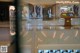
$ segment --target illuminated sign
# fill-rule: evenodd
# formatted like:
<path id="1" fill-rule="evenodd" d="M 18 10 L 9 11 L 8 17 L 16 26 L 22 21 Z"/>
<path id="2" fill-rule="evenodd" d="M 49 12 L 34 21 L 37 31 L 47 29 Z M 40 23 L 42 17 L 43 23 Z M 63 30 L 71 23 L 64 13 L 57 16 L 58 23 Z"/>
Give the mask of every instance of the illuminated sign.
<path id="1" fill-rule="evenodd" d="M 65 4 L 79 4 L 80 2 L 78 1 L 56 1 L 56 3 Z"/>

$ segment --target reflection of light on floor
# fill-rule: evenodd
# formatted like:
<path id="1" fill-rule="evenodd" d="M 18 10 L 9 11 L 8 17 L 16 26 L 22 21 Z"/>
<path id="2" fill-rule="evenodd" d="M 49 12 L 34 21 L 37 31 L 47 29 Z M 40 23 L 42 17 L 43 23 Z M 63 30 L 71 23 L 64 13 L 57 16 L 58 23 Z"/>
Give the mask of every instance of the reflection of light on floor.
<path id="1" fill-rule="evenodd" d="M 53 34 L 53 39 L 54 39 L 56 35 L 56 30 Z"/>
<path id="2" fill-rule="evenodd" d="M 64 27 L 59 27 L 60 29 L 64 29 Z"/>
<path id="3" fill-rule="evenodd" d="M 31 30 L 32 28 L 32 26 L 29 22 L 26 26 L 28 30 Z"/>
<path id="4" fill-rule="evenodd" d="M 38 41 L 41 42 L 44 40 L 41 40 L 38 36 Z"/>
<path id="5" fill-rule="evenodd" d="M 41 32 L 44 37 L 48 37 L 47 36 L 42 30 Z"/>
<path id="6" fill-rule="evenodd" d="M 43 29 L 43 24 L 41 23 L 39 23 L 37 27 L 39 29 Z"/>
<path id="7" fill-rule="evenodd" d="M 63 40 L 65 41 L 70 37 L 68 36 Z"/>
<path id="8" fill-rule="evenodd" d="M 61 40 L 63 38 L 64 34 L 65 33 L 61 33 L 60 38 Z"/>
<path id="9" fill-rule="evenodd" d="M 27 36 L 28 32 L 28 31 L 24 33 L 23 36 L 23 37 Z"/>
<path id="10" fill-rule="evenodd" d="M 28 41 L 27 39 L 27 42 L 31 42 L 32 38 L 31 37 Z"/>
<path id="11" fill-rule="evenodd" d="M 78 29 L 75 34 L 75 37 L 77 37 L 79 32 Z"/>
<path id="12" fill-rule="evenodd" d="M 52 29 L 51 25 L 50 28 L 51 29 Z"/>

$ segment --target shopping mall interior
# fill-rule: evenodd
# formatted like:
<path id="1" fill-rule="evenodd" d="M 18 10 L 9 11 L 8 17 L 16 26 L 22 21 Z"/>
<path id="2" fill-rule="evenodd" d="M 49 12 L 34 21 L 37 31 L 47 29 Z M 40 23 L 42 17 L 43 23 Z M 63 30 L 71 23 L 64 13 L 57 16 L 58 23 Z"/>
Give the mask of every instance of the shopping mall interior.
<path id="1" fill-rule="evenodd" d="M 21 21 L 17 24 L 21 25 L 19 27 L 19 40 L 20 52 L 23 53 L 80 53 L 80 40 L 79 42 L 80 38 L 80 0 L 20 0 L 19 3 L 18 10 L 18 14 L 17 14 L 19 18 L 18 20 Z M 0 16 L 1 16 L 3 17 L 0 17 L 0 45 L 3 45 L 10 46 L 9 50 L 10 50 L 8 53 L 12 53 L 11 50 L 10 49 L 11 47 L 13 52 L 14 51 L 13 46 L 14 48 L 14 42 L 11 46 L 12 41 L 13 43 L 14 41 L 13 35 L 14 37 L 16 33 L 15 30 L 15 6 L 13 5 L 13 1 L 11 0 L 6 0 L 6 4 L 7 2 L 8 4 L 4 6 L 3 4 L 1 5 L 0 6 L 0 14 L 1 12 Z M 4 15 L 3 15 L 4 9 L 5 11 Z M 2 0 L 1 1 L 2 3 Z M 3 33 L 4 32 L 6 33 Z M 4 41 L 6 42 L 3 42 Z"/>

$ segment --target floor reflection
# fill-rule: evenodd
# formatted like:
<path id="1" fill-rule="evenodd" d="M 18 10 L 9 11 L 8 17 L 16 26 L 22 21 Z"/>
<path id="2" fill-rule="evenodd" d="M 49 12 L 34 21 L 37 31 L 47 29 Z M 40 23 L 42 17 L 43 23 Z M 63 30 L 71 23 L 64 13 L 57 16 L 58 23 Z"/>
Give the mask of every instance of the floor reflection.
<path id="1" fill-rule="evenodd" d="M 37 30 L 41 30 L 45 29 L 49 30 L 58 29 L 66 29 L 64 25 L 65 20 L 61 18 L 62 19 L 55 19 L 51 21 L 44 21 L 41 19 L 32 19 L 28 21 L 24 20 L 26 21 L 22 21 L 22 25 L 24 29 L 25 28 L 28 30 L 34 30 L 32 29 Z M 80 18 L 76 19 L 72 19 L 71 25 L 72 23 L 71 28 L 68 29 L 80 29 L 80 21 L 79 23 Z M 67 27 L 69 27 L 68 25 Z"/>

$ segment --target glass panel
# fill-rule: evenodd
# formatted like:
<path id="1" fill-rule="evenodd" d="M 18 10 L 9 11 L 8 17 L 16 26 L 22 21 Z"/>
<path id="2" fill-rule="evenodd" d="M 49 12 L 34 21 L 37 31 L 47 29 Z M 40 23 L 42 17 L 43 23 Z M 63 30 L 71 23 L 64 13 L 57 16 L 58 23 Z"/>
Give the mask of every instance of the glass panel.
<path id="1" fill-rule="evenodd" d="M 77 11 L 78 15 L 75 15 L 77 14 L 73 11 L 76 9 L 72 8 L 75 6 L 70 4 L 68 5 L 59 4 L 53 5 L 47 5 L 46 8 L 44 4 L 44 8 L 42 5 L 38 6 L 29 4 L 22 7 L 22 16 L 23 18 L 22 19 L 26 20 L 28 24 L 27 23 L 27 28 L 31 30 L 33 27 L 30 26 L 32 25 L 36 25 L 35 28 L 38 29 L 38 26 L 42 26 L 41 29 L 80 29 L 80 22 L 79 19 L 80 21 L 79 14 L 79 10 Z M 79 5 L 76 6 L 79 7 Z M 41 12 L 36 12 L 39 11 Z M 54 11 L 56 12 L 53 12 Z M 48 27 L 45 27 L 46 26 Z"/>
<path id="2" fill-rule="evenodd" d="M 60 0 L 54 1 L 55 0 L 51 1 L 48 1 L 48 2 L 45 0 L 42 3 L 42 0 L 39 3 L 39 0 L 37 0 L 33 1 L 23 2 L 26 4 L 20 3 L 21 4 L 22 12 L 21 10 L 22 14 L 22 18 L 21 23 L 22 28 L 20 36 L 20 45 L 22 50 L 21 51 L 25 53 L 27 52 L 32 53 L 49 53 L 50 49 L 80 49 L 79 46 L 80 48 L 80 41 L 79 43 L 80 35 L 79 37 L 80 33 L 80 16 L 79 11 L 80 7 L 79 3 L 75 4 L 74 3 L 73 5 L 71 1 L 67 1 L 71 4 L 66 3 L 65 1 L 62 2 L 65 2 L 64 4 L 57 2 Z M 77 10 L 78 8 L 78 11 L 74 9 L 75 7 L 75 5 Z M 78 0 L 77 2 L 79 2 Z"/>

